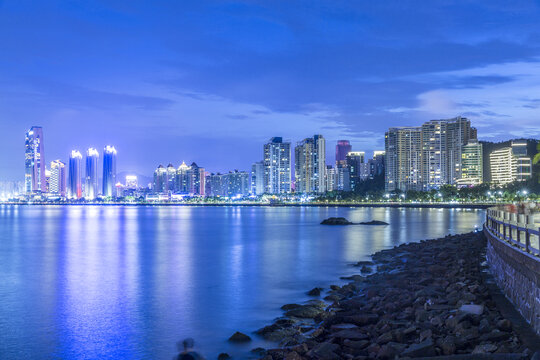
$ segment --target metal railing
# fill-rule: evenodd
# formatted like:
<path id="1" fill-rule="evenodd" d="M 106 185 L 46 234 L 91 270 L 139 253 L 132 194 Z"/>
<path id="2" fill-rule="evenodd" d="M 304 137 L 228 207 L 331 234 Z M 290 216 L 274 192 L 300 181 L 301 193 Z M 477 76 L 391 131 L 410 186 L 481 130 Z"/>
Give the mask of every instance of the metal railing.
<path id="1" fill-rule="evenodd" d="M 522 251 L 535 256 L 540 256 L 540 224 L 536 222 L 535 215 L 531 214 L 520 214 L 506 211 L 496 208 L 491 208 L 486 210 L 486 221 L 485 226 L 492 235 L 502 241 L 505 241 L 513 245 Z"/>

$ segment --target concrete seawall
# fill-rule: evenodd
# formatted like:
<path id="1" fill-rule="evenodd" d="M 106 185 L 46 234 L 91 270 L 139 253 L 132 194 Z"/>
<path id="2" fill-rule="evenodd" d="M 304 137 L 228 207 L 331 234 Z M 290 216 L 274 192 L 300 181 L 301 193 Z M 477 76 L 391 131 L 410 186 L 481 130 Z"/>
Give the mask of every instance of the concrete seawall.
<path id="1" fill-rule="evenodd" d="M 488 210 L 487 219 L 484 231 L 488 240 L 487 247 L 487 261 L 497 284 L 500 288 L 538 335 L 540 335 L 540 257 L 534 254 L 535 247 L 531 250 L 526 246 L 531 246 L 529 242 L 532 238 L 534 245 L 538 244 L 536 240 L 538 229 L 535 224 L 525 224 L 514 221 L 513 217 L 504 215 L 499 211 Z M 528 242 L 519 242 L 526 238 Z"/>

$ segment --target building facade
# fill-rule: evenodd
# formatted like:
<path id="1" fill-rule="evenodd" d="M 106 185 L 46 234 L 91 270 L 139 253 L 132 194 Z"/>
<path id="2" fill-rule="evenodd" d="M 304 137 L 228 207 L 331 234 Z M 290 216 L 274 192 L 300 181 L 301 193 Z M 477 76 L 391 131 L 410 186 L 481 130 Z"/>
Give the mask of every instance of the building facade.
<path id="1" fill-rule="evenodd" d="M 85 199 L 91 200 L 95 199 L 98 195 L 98 172 L 99 154 L 97 150 L 93 148 L 89 148 L 86 153 L 85 182 Z"/>
<path id="2" fill-rule="evenodd" d="M 112 146 L 105 146 L 103 153 L 103 189 L 102 193 L 104 197 L 116 197 L 116 165 L 117 153 L 116 149 Z"/>
<path id="3" fill-rule="evenodd" d="M 494 151 L 489 155 L 490 161 L 491 175 L 492 179 L 492 183 L 499 185 L 504 185 L 512 182 L 516 180 L 517 176 L 517 169 L 518 165 L 517 161 L 517 157 L 513 155 L 511 147 L 507 147 Z"/>
<path id="4" fill-rule="evenodd" d="M 295 192 L 300 193 L 324 193 L 326 190 L 325 179 L 326 163 L 325 138 L 321 135 L 316 135 L 312 138 L 307 138 L 297 143 L 295 150 Z"/>
<path id="5" fill-rule="evenodd" d="M 349 170 L 350 182 L 350 187 L 353 192 L 357 185 L 362 179 L 363 166 L 365 157 L 365 152 L 359 151 L 352 151 L 347 154 L 346 159 L 346 163 Z"/>
<path id="6" fill-rule="evenodd" d="M 264 194 L 265 190 L 264 183 L 264 164 L 261 160 L 260 162 L 253 163 L 251 173 L 251 193 L 254 195 L 260 195 Z"/>
<path id="7" fill-rule="evenodd" d="M 483 146 L 475 138 L 462 147 L 461 178 L 456 182 L 460 186 L 467 186 L 465 187 L 475 186 L 483 183 Z"/>
<path id="8" fill-rule="evenodd" d="M 50 163 L 50 171 L 49 192 L 62 197 L 66 197 L 66 164 L 59 160 L 55 160 Z"/>
<path id="9" fill-rule="evenodd" d="M 282 137 L 272 137 L 268 143 L 264 144 L 263 150 L 264 176 L 264 181 L 265 193 L 272 194 L 285 194 L 291 192 L 291 151 L 290 142 L 284 142 Z"/>
<path id="10" fill-rule="evenodd" d="M 69 162 L 68 187 L 68 199 L 80 199 L 82 196 L 82 179 L 83 175 L 82 170 L 82 155 L 78 150 L 73 150 L 70 155 Z"/>
<path id="11" fill-rule="evenodd" d="M 467 118 L 457 117 L 450 119 L 429 121 L 418 127 L 412 127 L 390 128 L 385 135 L 385 172 L 386 178 L 385 187 L 387 191 L 402 190 L 426 190 L 437 189 L 444 184 L 457 184 L 462 175 L 462 148 L 471 140 L 476 139 L 476 129 L 471 127 L 471 122 Z"/>
<path id="12" fill-rule="evenodd" d="M 46 186 L 45 160 L 44 148 L 43 133 L 43 127 L 33 126 L 26 132 L 25 141 L 25 189 L 26 193 L 45 192 L 47 191 Z"/>
<path id="13" fill-rule="evenodd" d="M 153 192 L 156 194 L 167 194 L 168 192 L 168 187 L 167 170 L 164 166 L 160 164 L 154 172 L 153 183 Z"/>
<path id="14" fill-rule="evenodd" d="M 346 166 L 346 157 L 348 153 L 352 151 L 352 147 L 349 141 L 350 140 L 338 140 L 336 147 L 336 153 L 335 158 L 336 166 Z"/>

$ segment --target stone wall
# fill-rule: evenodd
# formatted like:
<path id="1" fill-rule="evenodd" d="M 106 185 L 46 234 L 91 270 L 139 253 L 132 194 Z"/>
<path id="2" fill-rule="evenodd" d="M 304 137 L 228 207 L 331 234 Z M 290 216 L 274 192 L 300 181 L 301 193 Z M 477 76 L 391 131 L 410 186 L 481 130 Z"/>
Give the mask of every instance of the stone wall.
<path id="1" fill-rule="evenodd" d="M 484 231 L 488 239 L 487 250 L 487 258 L 490 269 L 498 285 L 507 297 L 514 305 L 534 329 L 539 336 L 540 334 L 540 259 L 524 252 L 509 244 L 495 237 L 489 230 L 485 229 Z"/>

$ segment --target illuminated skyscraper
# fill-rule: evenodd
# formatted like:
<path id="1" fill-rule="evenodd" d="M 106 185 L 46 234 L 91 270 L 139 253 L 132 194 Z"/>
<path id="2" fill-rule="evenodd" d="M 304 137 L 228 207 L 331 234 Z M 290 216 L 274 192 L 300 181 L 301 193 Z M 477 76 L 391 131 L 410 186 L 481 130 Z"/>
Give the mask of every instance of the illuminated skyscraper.
<path id="1" fill-rule="evenodd" d="M 483 183 L 483 146 L 475 139 L 469 141 L 468 144 L 464 145 L 462 149 L 461 179 L 457 180 L 457 184 L 461 186 L 475 186 Z"/>
<path id="2" fill-rule="evenodd" d="M 193 195 L 205 195 L 205 172 L 204 168 L 200 167 L 194 162 L 193 162 L 187 171 L 188 179 L 188 192 Z"/>
<path id="3" fill-rule="evenodd" d="M 82 197 L 82 154 L 76 150 L 72 150 L 69 160 L 69 167 L 68 190 L 68 199 L 78 199 Z"/>
<path id="4" fill-rule="evenodd" d="M 385 135 L 386 158 L 385 175 L 385 187 L 386 191 L 394 191 L 398 189 L 403 191 L 414 190 L 422 190 L 421 175 L 421 162 L 422 158 L 421 137 L 422 132 L 420 127 L 400 127 L 396 128 L 390 128 Z"/>
<path id="5" fill-rule="evenodd" d="M 116 181 L 116 161 L 117 153 L 116 149 L 112 146 L 105 146 L 103 154 L 103 197 L 116 197 L 116 187 L 115 189 Z"/>
<path id="6" fill-rule="evenodd" d="M 255 195 L 260 195 L 264 193 L 264 165 L 262 161 L 258 162 L 257 162 L 252 165 L 251 178 L 251 193 Z"/>
<path id="7" fill-rule="evenodd" d="M 350 140 L 338 140 L 336 147 L 336 155 L 335 159 L 336 161 L 336 165 L 346 166 L 346 157 L 348 153 L 352 151 L 352 147 L 349 141 Z"/>
<path id="8" fill-rule="evenodd" d="M 95 199 L 98 195 L 98 166 L 99 154 L 97 150 L 93 148 L 88 148 L 86 155 L 86 163 L 85 188 L 85 199 L 91 200 Z"/>
<path id="9" fill-rule="evenodd" d="M 189 166 L 186 165 L 185 162 L 181 162 L 183 163 L 178 167 L 176 174 L 176 180 L 177 192 L 182 193 L 188 193 L 189 191 L 189 176 L 188 174 Z"/>
<path id="10" fill-rule="evenodd" d="M 312 138 L 307 138 L 297 144 L 295 148 L 295 191 L 299 193 L 324 193 L 326 190 L 325 181 L 326 161 L 325 140 L 322 135 L 316 135 Z"/>
<path id="11" fill-rule="evenodd" d="M 290 142 L 283 142 L 282 137 L 272 137 L 269 142 L 264 145 L 264 179 L 265 193 L 272 194 L 282 194 L 291 192 L 291 153 Z"/>
<path id="12" fill-rule="evenodd" d="M 55 160 L 50 163 L 50 170 L 51 174 L 50 176 L 50 180 L 49 193 L 56 194 L 62 197 L 66 197 L 66 167 L 64 163 L 59 160 Z"/>
<path id="13" fill-rule="evenodd" d="M 349 152 L 346 157 L 346 164 L 349 169 L 350 183 L 351 190 L 355 190 L 358 184 L 362 179 L 362 172 L 365 156 L 365 152 L 359 151 Z"/>
<path id="14" fill-rule="evenodd" d="M 168 185 L 167 180 L 167 172 L 166 168 L 162 165 L 160 164 L 156 170 L 155 169 L 154 175 L 153 192 L 157 194 L 164 194 L 168 192 L 167 185 Z"/>
<path id="15" fill-rule="evenodd" d="M 25 187 L 26 193 L 37 192 L 46 192 L 46 185 L 45 162 L 44 152 L 43 131 L 41 127 L 33 126 L 27 131 L 25 139 Z"/>
<path id="16" fill-rule="evenodd" d="M 170 192 L 174 193 L 178 190 L 176 185 L 177 181 L 177 172 L 175 167 L 171 164 L 170 163 L 167 167 L 167 188 Z"/>

